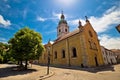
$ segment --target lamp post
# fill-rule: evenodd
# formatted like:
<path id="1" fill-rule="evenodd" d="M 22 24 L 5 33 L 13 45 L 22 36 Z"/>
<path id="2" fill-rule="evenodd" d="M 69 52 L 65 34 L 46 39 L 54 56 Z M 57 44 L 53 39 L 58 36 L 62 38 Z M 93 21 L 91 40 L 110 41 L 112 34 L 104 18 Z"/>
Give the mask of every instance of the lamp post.
<path id="1" fill-rule="evenodd" d="M 49 70 L 50 60 L 50 47 L 48 45 L 48 58 L 47 69 L 47 76 L 49 74 Z"/>

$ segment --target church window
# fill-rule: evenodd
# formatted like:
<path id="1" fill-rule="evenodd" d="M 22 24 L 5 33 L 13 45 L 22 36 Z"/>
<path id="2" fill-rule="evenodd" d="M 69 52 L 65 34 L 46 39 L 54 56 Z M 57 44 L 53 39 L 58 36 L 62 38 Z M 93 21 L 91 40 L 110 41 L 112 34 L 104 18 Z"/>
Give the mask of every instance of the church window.
<path id="1" fill-rule="evenodd" d="M 62 58 L 65 58 L 65 50 L 62 50 Z"/>
<path id="2" fill-rule="evenodd" d="M 73 56 L 71 57 L 77 57 L 77 54 L 75 46 L 72 50 Z"/>
<path id="3" fill-rule="evenodd" d="M 67 32 L 67 29 L 65 29 L 65 32 Z"/>
<path id="4" fill-rule="evenodd" d="M 92 32 L 90 30 L 89 33 L 90 37 L 93 37 Z"/>
<path id="5" fill-rule="evenodd" d="M 61 32 L 61 29 L 59 29 L 59 32 Z"/>
<path id="6" fill-rule="evenodd" d="M 54 59 L 57 59 L 57 51 L 55 51 L 54 55 Z"/>

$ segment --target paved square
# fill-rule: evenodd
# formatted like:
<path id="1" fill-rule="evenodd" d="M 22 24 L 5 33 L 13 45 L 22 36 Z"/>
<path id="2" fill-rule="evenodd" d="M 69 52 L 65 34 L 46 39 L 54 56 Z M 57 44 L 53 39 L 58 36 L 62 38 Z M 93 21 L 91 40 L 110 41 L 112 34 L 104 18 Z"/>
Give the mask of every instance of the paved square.
<path id="1" fill-rule="evenodd" d="M 86 68 L 82 69 L 84 68 L 72 67 L 71 68 L 69 67 L 60 68 L 54 67 L 50 67 L 50 69 L 53 73 L 54 71 L 54 75 L 48 78 L 44 79 L 45 80 L 120 80 L 120 64 L 116 64 L 118 65 L 109 66 L 100 68 L 92 69 L 94 68 Z M 45 66 L 33 65 L 32 69 L 35 69 L 36 71 L 26 73 L 22 74 L 16 74 L 14 73 L 13 75 L 13 71 L 12 71 L 7 68 L 4 67 L 10 67 L 14 65 L 2 64 L 0 64 L 0 80 L 37 80 L 41 77 L 39 76 L 45 76 L 46 74 L 47 67 Z"/>

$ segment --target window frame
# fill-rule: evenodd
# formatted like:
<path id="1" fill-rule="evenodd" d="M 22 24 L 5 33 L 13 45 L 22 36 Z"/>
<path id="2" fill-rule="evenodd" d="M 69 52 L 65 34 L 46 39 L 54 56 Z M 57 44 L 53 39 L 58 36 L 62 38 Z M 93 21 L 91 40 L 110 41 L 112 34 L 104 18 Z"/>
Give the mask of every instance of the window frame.
<path id="1" fill-rule="evenodd" d="M 66 30 L 65 28 L 65 32 L 68 32 L 67 28 Z"/>
<path id="2" fill-rule="evenodd" d="M 67 57 L 65 55 L 65 50 L 63 48 L 62 53 L 62 58 L 63 58 Z"/>
<path id="3" fill-rule="evenodd" d="M 74 46 L 72 49 L 72 58 L 76 58 L 77 56 L 77 50 Z"/>
<path id="4" fill-rule="evenodd" d="M 57 51 L 55 51 L 54 54 L 54 59 L 57 59 Z"/>
<path id="5" fill-rule="evenodd" d="M 91 31 L 89 29 L 89 36 L 92 37 L 93 37 L 93 35 Z"/>

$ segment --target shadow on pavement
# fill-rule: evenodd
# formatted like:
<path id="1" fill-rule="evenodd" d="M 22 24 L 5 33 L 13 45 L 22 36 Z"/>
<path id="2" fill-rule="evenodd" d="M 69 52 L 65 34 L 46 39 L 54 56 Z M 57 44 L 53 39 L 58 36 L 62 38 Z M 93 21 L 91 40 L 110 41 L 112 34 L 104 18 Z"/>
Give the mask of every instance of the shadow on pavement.
<path id="1" fill-rule="evenodd" d="M 14 76 L 19 75 L 23 75 L 29 73 L 31 73 L 37 71 L 36 69 L 32 69 L 17 71 L 19 70 L 12 70 L 18 66 L 13 66 L 15 67 L 12 66 L 10 67 L 0 68 L 0 78 L 5 77 Z"/>
<path id="2" fill-rule="evenodd" d="M 114 66 L 112 65 L 102 66 L 89 68 L 82 68 L 79 66 L 64 66 L 58 65 L 60 66 L 56 65 L 51 65 L 50 67 L 60 68 L 67 69 L 78 70 L 87 71 L 93 73 L 95 73 L 103 71 L 115 71 L 114 68 Z M 45 66 L 47 65 L 42 65 L 38 64 L 41 66 Z"/>

